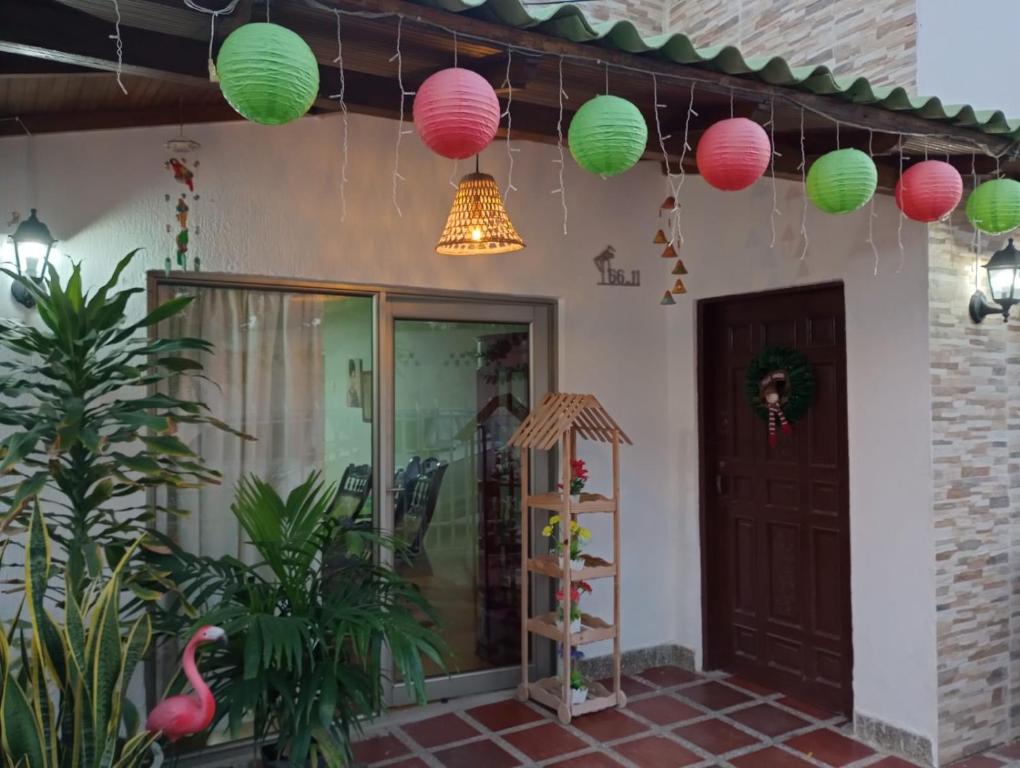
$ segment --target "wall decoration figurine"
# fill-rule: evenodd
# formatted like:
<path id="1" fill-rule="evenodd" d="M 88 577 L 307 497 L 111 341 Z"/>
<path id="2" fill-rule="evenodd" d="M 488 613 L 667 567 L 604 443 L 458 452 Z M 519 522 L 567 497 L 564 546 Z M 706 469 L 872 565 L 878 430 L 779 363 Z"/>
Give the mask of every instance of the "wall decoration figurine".
<path id="1" fill-rule="evenodd" d="M 186 678 L 193 688 L 193 693 L 173 696 L 163 700 L 149 713 L 145 726 L 150 733 L 159 734 L 171 742 L 206 730 L 212 722 L 216 711 L 216 702 L 210 689 L 201 676 L 196 665 L 195 654 L 198 646 L 210 643 L 226 645 L 227 637 L 223 628 L 212 626 L 202 626 L 190 639 L 183 652 L 182 668 Z"/>
<path id="2" fill-rule="evenodd" d="M 194 174 L 192 170 L 188 168 L 185 160 L 172 157 L 166 163 L 166 167 L 173 172 L 175 180 L 187 186 L 189 192 L 194 192 Z"/>
<path id="3" fill-rule="evenodd" d="M 164 168 L 172 174 L 175 183 L 183 186 L 187 189 L 174 195 L 166 194 L 165 199 L 173 204 L 174 217 L 176 229 L 168 224 L 167 231 L 173 238 L 175 257 L 173 262 L 168 255 L 165 260 L 165 269 L 168 274 L 175 264 L 178 269 L 184 270 L 188 269 L 188 255 L 192 231 L 190 226 L 191 210 L 188 199 L 190 193 L 192 204 L 200 198 L 195 192 L 195 171 L 200 163 L 198 159 L 192 160 L 190 165 L 184 157 L 170 157 L 164 163 Z M 199 257 L 193 257 L 192 262 L 194 270 L 199 271 L 201 263 Z M 196 148 L 201 145 L 194 142 Z"/>
<path id="4" fill-rule="evenodd" d="M 749 403 L 756 415 L 768 423 L 768 445 L 775 445 L 777 441 L 776 428 L 787 434 L 792 432 L 792 426 L 806 414 L 812 402 L 815 389 L 815 382 L 811 365 L 803 353 L 788 347 L 764 347 L 751 361 L 746 371 L 745 392 Z"/>

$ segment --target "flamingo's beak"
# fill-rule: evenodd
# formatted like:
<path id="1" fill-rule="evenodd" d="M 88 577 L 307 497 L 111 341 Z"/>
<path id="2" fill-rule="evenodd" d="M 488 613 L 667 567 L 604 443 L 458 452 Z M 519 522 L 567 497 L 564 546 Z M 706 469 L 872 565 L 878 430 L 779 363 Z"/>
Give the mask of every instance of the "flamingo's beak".
<path id="1" fill-rule="evenodd" d="M 228 647 L 229 643 L 226 633 L 225 633 L 216 638 L 216 643 L 220 646 L 225 648 Z"/>

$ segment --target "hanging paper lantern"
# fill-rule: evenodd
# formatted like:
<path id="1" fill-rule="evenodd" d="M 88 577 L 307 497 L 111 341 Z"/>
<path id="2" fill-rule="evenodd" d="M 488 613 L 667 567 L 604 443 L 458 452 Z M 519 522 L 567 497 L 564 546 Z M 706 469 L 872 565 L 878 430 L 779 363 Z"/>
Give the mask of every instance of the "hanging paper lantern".
<path id="1" fill-rule="evenodd" d="M 952 165 L 940 160 L 926 160 L 908 168 L 898 181 L 895 190 L 895 198 L 897 205 L 907 218 L 921 222 L 934 222 L 948 215 L 958 204 L 962 196 L 963 184 L 960 174 Z"/>
<path id="2" fill-rule="evenodd" d="M 860 150 L 849 148 L 828 152 L 813 163 L 807 175 L 807 194 L 817 208 L 825 212 L 835 214 L 845 214 L 859 209 L 871 199 L 877 187 L 877 170 L 871 158 Z"/>
<path id="3" fill-rule="evenodd" d="M 319 85 L 318 65 L 312 51 L 300 36 L 286 28 L 275 24 L 258 22 L 246 24 L 233 31 L 224 41 L 217 58 L 216 67 L 222 93 L 230 105 L 245 118 L 254 122 L 270 125 L 284 124 L 304 115 L 316 99 Z"/>
<path id="4" fill-rule="evenodd" d="M 489 82 L 475 72 L 460 68 L 447 68 L 432 75 L 418 88 L 413 105 L 413 118 L 418 134 L 430 149 L 441 156 L 453 159 L 464 159 L 477 154 L 490 144 L 497 132 L 500 115 L 498 97 Z"/>
<path id="5" fill-rule="evenodd" d="M 572 119 L 568 131 L 568 141 L 571 153 L 578 164 L 587 171 L 605 177 L 617 175 L 631 168 L 643 155 L 647 142 L 647 128 L 644 118 L 635 105 L 624 99 L 609 95 L 599 95 L 582 105 Z"/>
<path id="6" fill-rule="evenodd" d="M 994 235 L 1008 232 L 1020 226 L 1020 182 L 1006 178 L 989 180 L 977 186 L 969 196 L 966 205 L 966 214 L 972 225 L 981 232 Z"/>
<path id="7" fill-rule="evenodd" d="M 746 118 L 740 117 L 719 121 L 708 128 L 698 143 L 696 154 L 697 167 L 704 180 L 715 188 L 726 191 L 741 190 L 753 184 L 766 170 L 771 159 L 772 149 L 767 133 L 760 125 Z"/>

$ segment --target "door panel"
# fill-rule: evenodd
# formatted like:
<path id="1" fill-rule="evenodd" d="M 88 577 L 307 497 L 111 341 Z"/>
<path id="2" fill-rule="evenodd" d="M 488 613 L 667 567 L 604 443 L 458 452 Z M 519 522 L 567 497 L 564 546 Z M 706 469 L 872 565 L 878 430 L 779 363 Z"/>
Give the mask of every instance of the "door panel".
<path id="1" fill-rule="evenodd" d="M 706 666 L 726 669 L 834 711 L 850 711 L 852 705 L 846 415 L 845 319 L 842 286 L 737 297 L 700 304 L 700 377 L 706 630 Z M 814 367 L 816 397 L 807 415 L 770 447 L 765 423 L 755 416 L 745 398 L 744 376 L 752 357 L 766 345 L 790 346 L 803 352 Z"/>

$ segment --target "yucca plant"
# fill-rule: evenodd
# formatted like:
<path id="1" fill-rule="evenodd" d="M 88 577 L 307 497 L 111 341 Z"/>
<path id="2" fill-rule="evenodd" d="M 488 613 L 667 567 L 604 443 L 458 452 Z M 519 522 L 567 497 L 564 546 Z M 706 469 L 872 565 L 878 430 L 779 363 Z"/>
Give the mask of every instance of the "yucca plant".
<path id="1" fill-rule="evenodd" d="M 365 525 L 330 513 L 336 487 L 324 485 L 319 474 L 314 472 L 284 498 L 272 486 L 253 476 L 239 482 L 232 510 L 257 553 L 257 562 L 249 566 L 234 558 L 199 558 L 166 541 L 170 554 L 149 553 L 155 569 L 167 574 L 178 590 L 159 624 L 173 636 L 184 636 L 177 611 L 192 616 L 191 627 L 211 623 L 226 629 L 230 647 L 206 656 L 205 675 L 219 704 L 217 718 L 227 718 L 235 733 L 246 719 L 253 718 L 256 743 L 276 737 L 278 754 L 298 766 L 322 760 L 328 766 L 346 765 L 350 755 L 350 735 L 380 707 L 383 681 L 380 655 L 387 646 L 395 667 L 420 702 L 425 699 L 423 658 L 442 666 L 447 655 L 442 640 L 427 624 L 435 624 L 436 614 L 415 585 L 378 563 L 374 556 L 379 549 L 400 549 L 394 540 Z"/>
<path id="2" fill-rule="evenodd" d="M 190 487 L 221 480 L 219 473 L 211 469 L 175 434 L 180 423 L 202 423 L 228 429 L 210 415 L 204 404 L 156 392 L 172 377 L 201 375 L 202 365 L 196 358 L 212 349 L 210 343 L 198 338 L 149 338 L 149 330 L 185 309 L 192 297 L 179 297 L 163 303 L 137 322 L 127 321 L 128 301 L 143 288 L 115 289 L 121 275 L 135 256 L 136 250 L 119 262 L 109 280 L 91 294 L 84 289 L 80 264 L 74 264 L 65 286 L 52 265 L 41 284 L 4 269 L 34 296 L 41 327 L 0 318 L 0 350 L 6 352 L 0 365 L 0 423 L 7 435 L 0 443 L 0 473 L 9 482 L 0 489 L 0 500 L 8 510 L 0 513 L 0 536 L 21 529 L 28 503 L 37 496 L 45 500 L 51 537 L 59 544 L 58 560 L 66 555 L 71 584 L 78 590 L 101 570 L 101 548 L 111 548 L 110 561 L 144 533 L 154 514 L 142 491 L 159 486 Z"/>
<path id="3" fill-rule="evenodd" d="M 107 576 L 93 579 L 81 595 L 67 589 L 62 621 L 51 614 L 44 595 L 52 573 L 51 545 L 43 516 L 36 502 L 30 519 L 25 556 L 25 593 L 23 604 L 29 619 L 27 628 L 16 620 L 7 633 L 0 632 L 0 742 L 3 764 L 7 768 L 133 768 L 142 764 L 154 739 L 146 733 L 136 733 L 139 717 L 125 695 L 134 669 L 150 644 L 152 626 L 146 614 L 125 628 L 119 622 L 123 572 L 136 544 L 132 545 Z"/>

